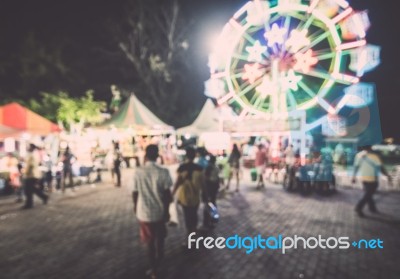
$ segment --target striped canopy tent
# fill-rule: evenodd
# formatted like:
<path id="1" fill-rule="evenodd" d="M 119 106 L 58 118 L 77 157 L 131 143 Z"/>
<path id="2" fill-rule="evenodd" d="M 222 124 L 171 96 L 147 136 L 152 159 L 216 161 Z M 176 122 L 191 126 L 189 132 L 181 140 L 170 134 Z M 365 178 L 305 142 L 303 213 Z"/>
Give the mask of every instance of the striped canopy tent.
<path id="1" fill-rule="evenodd" d="M 0 107 L 0 125 L 2 125 L 4 129 L 4 133 L 10 132 L 10 134 L 15 133 L 19 133 L 24 132 L 29 133 L 35 135 L 40 135 L 44 136 L 54 132 L 60 132 L 61 130 L 59 126 L 55 124 L 43 117 L 24 107 L 17 103 L 11 103 Z"/>
<path id="2" fill-rule="evenodd" d="M 174 128 L 168 125 L 161 120 L 150 111 L 144 104 L 140 102 L 133 93 L 129 98 L 111 118 L 100 125 L 99 128 L 103 128 L 132 129 L 136 134 L 141 135 L 158 135 L 172 133 L 174 132 Z"/>

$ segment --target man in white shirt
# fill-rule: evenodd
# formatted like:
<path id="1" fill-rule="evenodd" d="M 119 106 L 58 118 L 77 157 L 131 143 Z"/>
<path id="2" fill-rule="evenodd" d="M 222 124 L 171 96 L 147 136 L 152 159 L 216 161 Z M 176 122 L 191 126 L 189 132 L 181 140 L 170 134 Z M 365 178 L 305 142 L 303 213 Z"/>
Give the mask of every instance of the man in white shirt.
<path id="1" fill-rule="evenodd" d="M 363 184 L 364 189 L 365 193 L 362 199 L 358 203 L 355 210 L 360 217 L 363 217 L 364 215 L 362 211 L 364 206 L 368 203 L 369 209 L 371 212 L 376 213 L 378 212 L 376 208 L 373 196 L 376 191 L 378 187 L 379 177 L 380 172 L 387 176 L 391 183 L 391 178 L 383 167 L 382 163 L 378 155 L 372 152 L 371 146 L 365 146 L 363 151 L 360 152 L 356 155 L 354 165 L 354 170 L 352 182 L 355 183 L 356 181 L 356 175 L 358 174 Z"/>
<path id="2" fill-rule="evenodd" d="M 170 189 L 173 183 L 168 169 L 159 166 L 156 162 L 159 155 L 158 146 L 150 144 L 146 149 L 144 166 L 137 169 L 135 173 L 133 187 L 133 195 L 134 211 L 140 223 L 140 233 L 142 241 L 147 244 L 151 269 L 147 272 L 152 278 L 156 278 L 157 268 L 164 254 L 164 240 L 166 236 L 166 230 L 165 223 L 169 218 L 168 210 L 169 204 L 172 200 Z"/>

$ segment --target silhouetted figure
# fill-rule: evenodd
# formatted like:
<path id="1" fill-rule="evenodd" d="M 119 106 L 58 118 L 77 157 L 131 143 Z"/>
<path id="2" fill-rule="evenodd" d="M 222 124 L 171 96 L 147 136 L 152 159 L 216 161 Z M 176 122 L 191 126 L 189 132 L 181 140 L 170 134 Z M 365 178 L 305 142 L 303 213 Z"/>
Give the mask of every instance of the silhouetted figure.
<path id="1" fill-rule="evenodd" d="M 33 207 L 33 194 L 35 194 L 42 199 L 44 204 L 46 204 L 48 200 L 48 196 L 41 191 L 37 186 L 41 177 L 41 172 L 39 169 L 39 154 L 36 152 L 37 148 L 34 144 L 30 144 L 25 164 L 25 169 L 24 173 L 25 177 L 25 189 L 26 201 L 25 205 L 22 209 L 28 209 Z"/>
<path id="2" fill-rule="evenodd" d="M 238 148 L 237 144 L 234 144 L 231 152 L 229 156 L 228 162 L 230 167 L 230 172 L 226 188 L 229 189 L 230 185 L 230 181 L 234 175 L 236 179 L 236 192 L 240 191 L 239 190 L 240 176 L 240 163 L 241 153 Z"/>
<path id="3" fill-rule="evenodd" d="M 63 177 L 62 190 L 63 194 L 65 192 L 67 177 L 69 181 L 69 182 L 68 186 L 72 188 L 72 190 L 74 190 L 73 179 L 72 166 L 72 162 L 74 157 L 72 153 L 71 154 L 70 149 L 68 146 L 62 156 L 63 170 Z"/>
<path id="4" fill-rule="evenodd" d="M 359 152 L 356 156 L 354 166 L 354 170 L 352 182 L 355 183 L 356 181 L 356 176 L 358 173 L 363 185 L 365 193 L 363 197 L 356 206 L 355 211 L 360 217 L 364 217 L 363 210 L 364 205 L 368 203 L 369 209 L 372 213 L 378 212 L 374 201 L 373 196 L 376 191 L 378 187 L 379 180 L 379 176 L 380 172 L 387 176 L 391 183 L 391 178 L 383 166 L 381 160 L 378 155 L 372 152 L 372 146 L 365 146 L 363 151 Z"/>
<path id="5" fill-rule="evenodd" d="M 264 179 L 263 175 L 265 171 L 267 163 L 267 155 L 266 150 L 262 144 L 260 144 L 259 143 L 258 148 L 255 158 L 255 168 L 256 166 L 258 176 L 257 189 L 263 187 L 264 187 Z"/>
<path id="6" fill-rule="evenodd" d="M 118 142 L 114 144 L 113 161 L 113 171 L 116 176 L 117 181 L 115 185 L 117 187 L 121 187 L 121 162 L 123 161 L 123 157 L 120 151 Z"/>

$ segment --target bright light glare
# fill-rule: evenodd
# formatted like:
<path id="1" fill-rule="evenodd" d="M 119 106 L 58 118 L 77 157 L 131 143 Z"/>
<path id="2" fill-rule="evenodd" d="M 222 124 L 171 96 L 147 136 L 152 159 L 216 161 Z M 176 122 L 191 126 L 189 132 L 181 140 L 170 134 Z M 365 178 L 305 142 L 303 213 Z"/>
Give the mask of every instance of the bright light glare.
<path id="1" fill-rule="evenodd" d="M 279 28 L 279 27 L 275 22 L 270 30 L 264 33 L 264 35 L 267 41 L 269 47 L 273 46 L 275 43 L 278 44 L 282 44 L 284 41 L 287 30 L 286 28 Z"/>

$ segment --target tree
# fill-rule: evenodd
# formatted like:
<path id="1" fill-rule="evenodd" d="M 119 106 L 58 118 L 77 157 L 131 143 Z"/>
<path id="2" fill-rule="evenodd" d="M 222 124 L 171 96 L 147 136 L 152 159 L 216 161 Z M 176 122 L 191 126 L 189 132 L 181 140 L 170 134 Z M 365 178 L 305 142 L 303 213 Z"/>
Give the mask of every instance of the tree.
<path id="1" fill-rule="evenodd" d="M 57 122 L 70 129 L 80 130 L 83 127 L 87 125 L 93 125 L 99 123 L 103 120 L 102 115 L 102 111 L 106 110 L 106 103 L 102 101 L 98 101 L 94 100 L 94 90 L 88 90 L 83 97 L 76 98 L 70 97 L 68 93 L 61 91 L 55 94 L 44 92 L 40 92 L 41 100 L 31 99 L 25 104 L 32 110 L 46 118 L 54 122 Z"/>
<path id="2" fill-rule="evenodd" d="M 39 102 L 37 99 L 32 98 L 28 101 L 27 105 L 30 109 L 53 122 L 58 122 L 58 110 L 61 105 L 61 100 L 70 98 L 69 97 L 68 93 L 62 91 L 55 94 L 45 92 L 41 92 L 40 95 L 41 98 Z"/>
<path id="3" fill-rule="evenodd" d="M 65 83 L 65 78 L 69 76 L 69 71 L 64 62 L 63 53 L 65 47 L 63 42 L 49 42 L 45 43 L 32 31 L 22 35 L 21 42 L 6 53 L 2 53 L 0 65 L 0 80 L 2 84 L 0 87 L 0 94 L 3 96 L 25 98 L 26 101 L 28 96 L 38 96 L 39 91 L 49 90 L 62 84 Z"/>
<path id="4" fill-rule="evenodd" d="M 77 105 L 78 109 L 76 113 L 80 123 L 84 125 L 84 124 L 88 124 L 92 125 L 102 122 L 103 118 L 101 114 L 107 107 L 105 102 L 99 101 L 95 101 L 93 96 L 95 91 L 91 90 L 88 90 L 85 95 L 78 99 L 77 100 Z"/>
<path id="5" fill-rule="evenodd" d="M 93 97 L 94 92 L 92 90 L 88 90 L 85 95 L 79 98 L 71 98 L 67 96 L 60 96 L 60 105 L 57 111 L 57 117 L 59 121 L 61 121 L 68 126 L 70 130 L 74 129 L 81 130 L 86 124 L 92 125 L 100 122 L 103 120 L 102 117 L 101 112 L 106 109 L 106 103 L 102 101 L 95 101 Z"/>
<path id="6" fill-rule="evenodd" d="M 122 25 L 114 26 L 118 29 L 114 33 L 119 34 L 115 39 L 120 49 L 133 68 L 137 83 L 137 94 L 162 118 L 171 121 L 185 98 L 189 90 L 193 90 L 193 81 L 190 77 L 191 70 L 188 34 L 193 21 L 184 18 L 178 0 L 167 0 L 162 2 L 154 0 L 137 0 L 134 4 L 130 1 L 126 10 L 128 14 L 124 16 L 125 20 Z M 184 108 L 188 109 L 187 103 Z M 129 30 L 126 34 L 125 30 Z"/>

